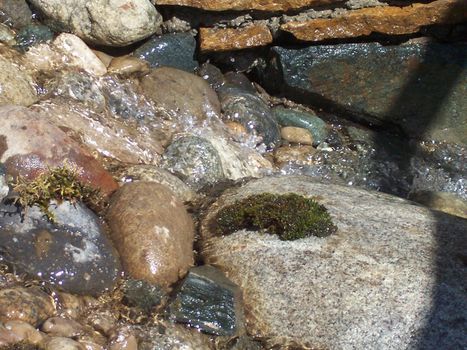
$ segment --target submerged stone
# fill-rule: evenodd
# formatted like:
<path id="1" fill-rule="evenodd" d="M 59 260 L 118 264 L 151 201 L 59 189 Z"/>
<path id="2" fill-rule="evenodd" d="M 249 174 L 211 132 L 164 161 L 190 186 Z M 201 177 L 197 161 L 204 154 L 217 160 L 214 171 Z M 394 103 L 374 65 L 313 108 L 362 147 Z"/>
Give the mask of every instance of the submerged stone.
<path id="1" fill-rule="evenodd" d="M 158 37 L 154 37 L 134 51 L 133 55 L 149 62 L 150 66 L 153 68 L 165 66 L 181 69 L 192 73 L 198 66 L 198 63 L 195 59 L 196 41 L 191 33 L 174 33 L 172 34 L 168 34 Z"/>
<path id="2" fill-rule="evenodd" d="M 173 142 L 166 150 L 163 156 L 162 167 L 179 177 L 194 189 L 199 189 L 206 185 L 215 183 L 224 178 L 224 174 L 221 159 L 216 149 L 209 140 L 197 136 L 190 135 L 181 137 Z"/>
<path id="3" fill-rule="evenodd" d="M 130 279 L 125 281 L 123 285 L 124 301 L 127 305 L 139 308 L 146 312 L 150 312 L 152 308 L 153 308 L 161 304 L 162 300 L 165 295 L 164 290 L 160 287 L 158 285 L 149 283 L 143 280 Z"/>
<path id="4" fill-rule="evenodd" d="M 273 57 L 270 62 L 269 71 L 272 75 L 266 74 L 265 83 L 269 82 L 284 90 L 288 97 L 309 103 L 338 109 L 368 123 L 399 126 L 407 135 L 415 138 L 434 139 L 463 144 L 467 144 L 467 71 L 466 57 L 467 53 L 467 45 L 463 43 L 447 44 L 414 40 L 405 44 L 396 46 L 383 46 L 377 43 L 344 44 L 328 46 L 315 46 L 299 49 L 289 49 L 278 47 L 272 49 Z"/>
<path id="5" fill-rule="evenodd" d="M 96 295 L 111 289 L 119 278 L 120 264 L 111 244 L 104 234 L 96 216 L 82 204 L 76 203 L 64 202 L 59 205 L 53 203 L 49 207 L 49 211 L 53 213 L 56 224 L 53 224 L 45 218 L 44 213 L 37 207 L 30 207 L 24 213 L 20 212 L 16 206 L 4 204 L 0 205 L 0 241 L 1 249 L 0 254 L 3 261 L 10 265 L 17 271 L 45 281 L 59 288 L 71 293 Z"/>
<path id="6" fill-rule="evenodd" d="M 19 50 L 23 51 L 27 51 L 31 46 L 41 43 L 53 40 L 53 33 L 50 28 L 44 25 L 29 25 L 22 28 L 17 34 L 15 38 L 16 42 L 16 46 Z"/>
<path id="7" fill-rule="evenodd" d="M 243 312 L 241 302 L 241 291 L 237 286 L 224 276 L 224 274 L 217 269 L 211 266 L 199 266 L 191 269 L 176 294 L 175 298 L 169 307 L 169 318 L 176 322 L 184 323 L 205 333 L 221 336 L 231 336 L 237 334 L 242 330 L 243 324 Z"/>
<path id="8" fill-rule="evenodd" d="M 288 126 L 303 128 L 307 130 L 312 134 L 313 138 L 313 143 L 316 145 L 321 143 L 325 140 L 329 133 L 325 122 L 314 114 L 302 111 L 292 109 L 288 109 L 283 107 L 275 107 L 273 109 L 274 115 L 280 125 L 287 127 Z"/>
<path id="9" fill-rule="evenodd" d="M 31 23 L 32 17 L 32 13 L 28 5 L 25 0 L 0 0 L 0 22 L 12 27 L 16 28 L 20 28 L 27 25 Z"/>

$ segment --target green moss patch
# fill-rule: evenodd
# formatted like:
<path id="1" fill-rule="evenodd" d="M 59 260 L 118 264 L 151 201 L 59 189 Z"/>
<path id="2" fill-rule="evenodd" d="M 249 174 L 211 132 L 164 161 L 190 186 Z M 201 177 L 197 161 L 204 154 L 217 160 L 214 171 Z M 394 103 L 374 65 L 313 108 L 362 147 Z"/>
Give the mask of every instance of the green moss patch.
<path id="1" fill-rule="evenodd" d="M 100 207 L 102 202 L 102 198 L 99 191 L 79 181 L 77 170 L 66 164 L 64 166 L 53 168 L 41 174 L 33 180 L 29 180 L 19 175 L 17 180 L 11 184 L 15 193 L 14 202 L 24 208 L 30 207 L 36 205 L 43 211 L 45 215 L 50 221 L 54 222 L 54 217 L 52 212 L 48 209 L 50 202 L 54 200 L 60 202 L 67 200 L 73 203 L 80 201 L 86 203 L 92 208 Z"/>
<path id="2" fill-rule="evenodd" d="M 221 234 L 228 234 L 243 229 L 264 230 L 269 233 L 279 235 L 281 240 L 294 240 L 310 236 L 325 237 L 336 232 L 337 228 L 332 222 L 331 218 L 325 207 L 314 200 L 293 193 L 281 195 L 265 193 L 248 197 L 220 210 L 216 218 L 216 233 Z"/>

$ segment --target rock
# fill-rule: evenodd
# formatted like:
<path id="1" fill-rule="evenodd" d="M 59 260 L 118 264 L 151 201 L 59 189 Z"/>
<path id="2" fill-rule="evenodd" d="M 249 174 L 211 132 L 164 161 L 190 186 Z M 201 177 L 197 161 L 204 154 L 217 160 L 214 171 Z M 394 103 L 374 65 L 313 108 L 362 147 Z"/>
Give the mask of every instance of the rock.
<path id="1" fill-rule="evenodd" d="M 41 82 L 42 82 L 45 76 L 50 77 L 54 77 L 58 72 L 67 70 L 67 61 L 69 61 L 62 52 L 57 49 L 52 43 L 40 43 L 29 48 L 21 57 L 21 62 L 24 67 L 26 72 Z"/>
<path id="2" fill-rule="evenodd" d="M 280 131 L 277 123 L 270 108 L 261 98 L 254 94 L 229 86 L 224 85 L 219 91 L 222 109 L 226 117 L 241 124 L 251 133 L 258 135 L 261 139 L 258 143 L 264 143 L 267 147 L 272 149 L 280 143 Z"/>
<path id="3" fill-rule="evenodd" d="M 51 317 L 44 322 L 41 327 L 41 330 L 51 336 L 58 337 L 63 337 L 70 338 L 75 337 L 79 335 L 83 332 L 83 327 L 77 322 L 73 320 L 60 317 Z"/>
<path id="4" fill-rule="evenodd" d="M 111 229 L 111 237 L 120 255 L 124 270 L 130 277 L 158 284 L 165 288 L 169 286 L 183 276 L 193 263 L 193 251 L 194 229 L 192 220 L 186 210 L 173 193 L 167 188 L 159 184 L 147 182 L 138 182 L 124 185 L 112 198 L 111 204 L 106 218 Z"/>
<path id="5" fill-rule="evenodd" d="M 115 331 L 110 337 L 109 345 L 108 350 L 138 350 L 138 345 L 136 337 L 132 333 L 130 329 L 124 328 L 123 327 Z"/>
<path id="6" fill-rule="evenodd" d="M 81 316 L 85 308 L 84 302 L 82 300 L 79 296 L 63 292 L 58 292 L 56 298 L 58 302 L 59 308 L 59 314 L 72 319 L 76 319 Z"/>
<path id="7" fill-rule="evenodd" d="M 265 46 L 271 43 L 273 40 L 271 33 L 268 27 L 264 25 L 251 25 L 251 26 L 239 28 L 200 28 L 200 51 L 227 51 L 244 49 Z"/>
<path id="8" fill-rule="evenodd" d="M 308 104 L 327 105 L 345 111 L 362 120 L 379 125 L 398 125 L 410 137 L 440 140 L 467 145 L 467 101 L 463 98 L 467 84 L 467 72 L 463 59 L 467 53 L 467 44 L 441 44 L 432 42 L 412 41 L 403 45 L 395 46 L 383 46 L 377 43 L 353 44 L 345 44 L 329 46 L 316 46 L 295 50 L 274 47 L 274 57 L 271 62 L 276 62 L 269 67 L 278 74 L 268 75 L 268 80 L 277 82 L 291 98 L 307 99 Z"/>
<path id="9" fill-rule="evenodd" d="M 0 290 L 0 320 L 3 322 L 13 321 L 14 320 L 23 321 L 33 325 L 33 326 L 37 326 L 54 314 L 55 310 L 52 297 L 42 292 L 40 288 L 36 287 L 25 288 L 21 287 L 14 287 Z"/>
<path id="10" fill-rule="evenodd" d="M 119 174 L 120 180 L 122 183 L 139 181 L 154 182 L 162 185 L 168 188 L 183 202 L 189 202 L 194 200 L 197 198 L 197 194 L 181 180 L 167 171 L 156 166 L 150 165 L 132 165 L 122 170 Z"/>
<path id="11" fill-rule="evenodd" d="M 80 38 L 72 34 L 62 33 L 54 41 L 54 46 L 66 56 L 68 65 L 81 69 L 95 76 L 101 76 L 107 73 L 107 69 L 100 59 L 95 54 Z"/>
<path id="12" fill-rule="evenodd" d="M 102 51 L 97 50 L 93 49 L 92 52 L 99 58 L 106 68 L 108 68 L 111 62 L 114 57 Z"/>
<path id="13" fill-rule="evenodd" d="M 108 70 L 109 74 L 114 74 L 125 77 L 129 76 L 135 73 L 144 74 L 149 72 L 149 66 L 148 62 L 142 59 L 136 57 L 130 56 L 122 56 L 118 57 L 114 57 L 110 63 Z"/>
<path id="14" fill-rule="evenodd" d="M 195 58 L 196 45 L 196 41 L 191 33 L 175 33 L 171 34 L 167 34 L 159 37 L 153 37 L 144 44 L 134 51 L 133 55 L 147 61 L 153 69 L 154 68 L 165 66 L 171 67 L 186 71 L 191 73 L 198 67 L 198 63 Z"/>
<path id="15" fill-rule="evenodd" d="M 0 116 L 3 121 L 0 125 L 0 161 L 5 165 L 6 173 L 13 176 L 22 175 L 30 179 L 35 177 L 46 169 L 61 166 L 66 162 L 70 165 L 76 167 L 80 180 L 101 191 L 102 195 L 108 195 L 119 187 L 108 172 L 80 145 L 61 130 L 47 121 L 42 114 L 19 106 L 2 106 L 0 110 Z"/>
<path id="16" fill-rule="evenodd" d="M 307 145 L 312 145 L 313 143 L 313 139 L 311 133 L 307 130 L 303 128 L 291 127 L 290 125 L 289 127 L 285 127 L 281 128 L 281 135 L 282 139 L 292 143 L 297 143 Z"/>
<path id="17" fill-rule="evenodd" d="M 38 100 L 36 91 L 33 84 L 32 78 L 26 73 L 19 69 L 17 65 L 10 61 L 0 55 L 0 106 L 10 104 L 29 106 Z"/>
<path id="18" fill-rule="evenodd" d="M 125 281 L 123 287 L 124 298 L 124 302 L 128 305 L 133 307 L 137 307 L 148 313 L 150 313 L 153 308 L 160 305 L 165 295 L 164 291 L 158 286 L 147 282 L 142 280 L 135 280 L 131 279 Z"/>
<path id="19" fill-rule="evenodd" d="M 25 0 L 17 0 L 13 1 L 7 0 L 0 0 L 0 22 L 12 27 L 16 28 L 20 28 L 25 26 L 31 23 L 32 17 L 32 13 L 30 9 Z"/>
<path id="20" fill-rule="evenodd" d="M 316 149 L 311 146 L 284 146 L 277 148 L 274 152 L 274 161 L 280 168 L 287 164 L 309 165 L 313 164 L 312 156 L 318 152 Z"/>
<path id="21" fill-rule="evenodd" d="M 0 254 L 4 262 L 14 267 L 16 271 L 38 278 L 69 292 L 77 294 L 88 294 L 97 295 L 105 291 L 112 289 L 119 277 L 120 269 L 119 261 L 103 231 L 96 216 L 82 204 L 78 203 L 72 204 L 66 201 L 55 207 L 53 203 L 49 208 L 53 215 L 56 223 L 52 224 L 44 217 L 44 213 L 37 207 L 28 208 L 24 213 L 20 213 L 15 206 L 1 204 L 0 209 L 1 216 L 0 221 L 0 243 L 2 247 Z"/>
<path id="22" fill-rule="evenodd" d="M 30 324 L 23 321 L 9 321 L 5 323 L 4 327 L 13 334 L 18 337 L 19 341 L 23 341 L 32 344 L 38 344 L 45 338 L 44 334 L 39 331 Z"/>
<path id="23" fill-rule="evenodd" d="M 32 46 L 36 45 L 40 43 L 51 41 L 53 38 L 53 33 L 47 26 L 43 25 L 29 25 L 20 29 L 16 35 L 15 39 L 16 43 L 16 48 L 23 52 L 28 50 Z"/>
<path id="24" fill-rule="evenodd" d="M 292 10 L 296 10 L 307 7 L 331 4 L 337 2 L 336 0 L 283 0 L 279 1 L 275 0 L 265 0 L 261 1 L 245 0 L 233 0 L 235 1 L 218 0 L 214 1 L 210 0 L 199 0 L 195 1 L 189 0 L 154 0 L 156 5 L 170 5 L 189 6 L 211 11 L 224 11 L 233 10 L 237 11 L 252 10 L 268 11 L 271 12 L 280 11 L 284 12 Z"/>
<path id="25" fill-rule="evenodd" d="M 172 143 L 166 150 L 163 156 L 162 167 L 179 177 L 192 188 L 198 190 L 207 185 L 215 183 L 223 179 L 224 174 L 220 157 L 217 151 L 208 140 L 197 136 L 187 135 L 179 138 Z"/>
<path id="26" fill-rule="evenodd" d="M 162 145 L 148 132 L 143 132 L 135 126 L 136 122 L 124 121 L 120 118 L 104 117 L 90 110 L 87 106 L 69 101 L 57 100 L 51 100 L 35 105 L 32 109 L 41 113 L 45 119 L 71 135 L 76 136 L 91 150 L 104 157 L 109 157 L 125 163 L 133 164 L 138 163 L 157 164 L 163 151 Z M 76 98 L 86 100 L 90 103 L 106 103 L 105 95 L 101 90 L 94 91 L 95 85 L 80 74 L 63 80 L 56 93 L 65 96 L 72 95 Z M 91 107 L 106 108 L 105 104 Z M 137 109 L 132 112 L 141 113 Z M 65 86 L 64 82 L 71 82 Z M 129 107 L 134 105 L 130 102 Z"/>
<path id="27" fill-rule="evenodd" d="M 156 32 L 162 22 L 162 18 L 153 5 L 147 0 L 119 0 L 113 1 L 101 0 L 89 2 L 85 0 L 69 1 L 64 2 L 61 0 L 32 0 L 31 3 L 36 7 L 56 26 L 60 28 L 59 32 L 69 31 L 86 41 L 91 43 L 112 46 L 125 46 L 136 42 L 148 37 Z"/>
<path id="28" fill-rule="evenodd" d="M 107 336 L 109 336 L 116 325 L 118 316 L 110 310 L 103 310 L 105 311 L 100 311 L 89 314 L 86 321 L 97 331 Z"/>
<path id="29" fill-rule="evenodd" d="M 347 349 L 375 347 L 379 349 L 406 348 L 461 348 L 467 339 L 464 331 L 467 320 L 464 295 L 466 284 L 464 253 L 467 249 L 465 237 L 467 222 L 463 219 L 431 211 L 394 196 L 355 188 L 314 182 L 307 177 L 285 176 L 253 180 L 242 187 L 225 192 L 211 208 L 201 224 L 202 255 L 206 263 L 214 263 L 242 288 L 247 316 L 248 333 L 254 336 L 267 338 L 284 337 L 299 344 L 316 348 Z M 327 208 L 338 231 L 326 238 L 311 237 L 289 242 L 280 241 L 277 236 L 242 230 L 226 236 L 218 236 L 211 230 L 219 210 L 243 198 L 259 193 L 294 193 L 314 198 Z"/>
<path id="30" fill-rule="evenodd" d="M 12 30 L 7 26 L 1 23 L 0 24 L 0 43 L 4 43 L 9 46 L 13 46 L 16 44 L 15 39 L 15 32 Z"/>
<path id="31" fill-rule="evenodd" d="M 311 134 L 315 145 L 322 143 L 328 136 L 329 132 L 326 123 L 321 119 L 315 115 L 311 113 L 297 110 L 293 109 L 289 109 L 281 107 L 274 107 L 273 110 L 275 117 L 280 125 L 285 126 L 291 126 L 301 128 L 308 130 Z"/>
<path id="32" fill-rule="evenodd" d="M 142 88 L 146 97 L 154 102 L 156 106 L 166 111 L 172 118 L 183 120 L 185 124 L 191 120 L 195 122 L 205 120 L 220 114 L 220 104 L 217 95 L 203 79 L 197 76 L 178 69 L 167 67 L 162 67 L 154 70 L 149 74 L 142 78 L 141 83 Z"/>
<path id="33" fill-rule="evenodd" d="M 446 192 L 426 191 L 419 191 L 410 194 L 409 199 L 424 205 L 434 210 L 438 210 L 449 214 L 458 216 L 467 219 L 467 201 L 460 198 L 454 194 Z"/>
<path id="34" fill-rule="evenodd" d="M 240 289 L 222 274 L 223 273 L 211 266 L 199 266 L 191 269 L 186 277 L 178 289 L 172 302 L 169 306 L 169 319 L 176 322 L 183 323 L 204 333 L 220 336 L 232 336 L 243 332 L 243 318 L 242 295 Z"/>
<path id="35" fill-rule="evenodd" d="M 215 66 L 209 63 L 203 63 L 198 70 L 198 75 L 208 82 L 208 83 L 211 87 L 213 89 L 217 91 L 225 82 L 225 80 L 223 74 L 221 70 Z"/>
<path id="36" fill-rule="evenodd" d="M 152 349 L 165 350 L 183 349 L 190 350 L 213 350 L 215 349 L 210 338 L 202 333 L 188 329 L 187 327 L 170 322 L 161 320 L 159 321 L 157 326 L 150 326 L 139 330 L 139 335 L 140 341 L 138 347 L 139 350 L 154 350 Z"/>
<path id="37" fill-rule="evenodd" d="M 53 337 L 45 341 L 43 345 L 44 346 L 44 350 L 86 350 L 86 349 L 83 345 L 76 341 L 69 338 L 61 337 Z"/>
<path id="38" fill-rule="evenodd" d="M 467 5 L 464 1 L 454 0 L 438 0 L 426 4 L 418 3 L 403 7 L 390 6 L 365 8 L 354 11 L 350 11 L 336 17 L 330 18 L 321 18 L 297 22 L 292 21 L 281 25 L 280 29 L 291 34 L 296 38 L 303 41 L 319 41 L 329 39 L 348 38 L 365 36 L 375 33 L 380 33 L 390 35 L 412 34 L 418 32 L 424 27 L 429 25 L 433 25 L 461 23 L 467 19 Z"/>

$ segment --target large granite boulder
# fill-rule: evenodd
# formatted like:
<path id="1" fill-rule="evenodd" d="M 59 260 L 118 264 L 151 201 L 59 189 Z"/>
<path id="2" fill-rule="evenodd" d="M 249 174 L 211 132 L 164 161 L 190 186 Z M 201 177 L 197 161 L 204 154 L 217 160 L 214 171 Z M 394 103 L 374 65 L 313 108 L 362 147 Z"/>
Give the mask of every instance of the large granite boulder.
<path id="1" fill-rule="evenodd" d="M 286 176 L 262 178 L 226 192 L 212 206 L 203 220 L 201 228 L 202 254 L 205 261 L 218 267 L 243 290 L 247 319 L 247 331 L 252 335 L 276 340 L 284 346 L 284 340 L 319 349 L 461 349 L 467 343 L 467 302 L 465 295 L 467 276 L 465 253 L 467 249 L 467 220 L 419 207 L 410 202 L 390 195 L 354 188 L 313 182 L 310 177 Z M 323 239 L 311 236 L 293 241 L 281 241 L 277 236 L 257 231 L 240 230 L 228 235 L 218 236 L 215 227 L 219 211 L 249 196 L 266 193 L 284 194 L 293 193 L 313 198 L 326 207 L 338 231 Z M 290 215 L 284 210 L 283 217 Z"/>
<path id="2" fill-rule="evenodd" d="M 268 72 L 265 76 L 265 84 L 276 84 L 290 97 L 311 104 L 329 107 L 348 113 L 354 118 L 374 124 L 395 125 L 410 136 L 417 138 L 443 140 L 450 142 L 467 144 L 467 66 L 465 58 L 467 54 L 467 45 L 462 43 L 446 44 L 418 40 L 395 46 L 384 46 L 377 43 L 365 43 L 322 46 L 313 46 L 299 49 L 273 48 Z"/>

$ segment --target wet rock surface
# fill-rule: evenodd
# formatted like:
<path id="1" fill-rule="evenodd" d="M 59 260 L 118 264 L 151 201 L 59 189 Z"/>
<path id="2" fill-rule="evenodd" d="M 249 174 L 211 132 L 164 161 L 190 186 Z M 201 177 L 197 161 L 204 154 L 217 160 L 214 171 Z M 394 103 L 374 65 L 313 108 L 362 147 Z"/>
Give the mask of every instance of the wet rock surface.
<path id="1" fill-rule="evenodd" d="M 465 98 L 466 72 L 464 59 L 467 47 L 463 44 L 445 44 L 412 41 L 403 45 L 395 46 L 384 46 L 374 43 L 310 47 L 296 50 L 277 47 L 273 49 L 275 60 L 273 70 L 278 69 L 276 76 L 288 89 L 287 93 L 296 98 L 308 98 L 309 103 L 326 104 L 353 114 L 357 118 L 376 124 L 394 124 L 413 137 L 442 140 L 466 145 L 466 121 L 464 117 L 466 108 Z M 444 103 L 439 107 L 435 106 L 436 100 Z M 449 92 L 444 88 L 449 85 Z"/>
<path id="2" fill-rule="evenodd" d="M 193 263 L 193 251 L 194 229 L 192 220 L 179 200 L 169 189 L 156 183 L 142 182 L 135 182 L 124 186 L 114 195 L 106 218 L 111 230 L 111 237 L 120 255 L 124 271 L 131 277 L 160 285 L 166 288 L 183 276 Z"/>
<path id="3" fill-rule="evenodd" d="M 3 261 L 11 266 L 20 273 L 26 273 L 31 276 L 47 282 L 71 293 L 96 295 L 113 288 L 119 276 L 120 266 L 118 258 L 114 253 L 112 245 L 106 237 L 96 216 L 83 205 L 78 203 L 74 205 L 64 201 L 61 205 L 51 204 L 50 209 L 54 216 L 57 224 L 52 224 L 44 217 L 44 213 L 37 207 L 28 208 L 23 214 L 16 206 L 1 204 L 0 209 L 0 240 L 1 250 L 0 255 Z"/>
<path id="4" fill-rule="evenodd" d="M 55 313 L 55 309 L 52 297 L 48 295 L 39 288 L 37 287 L 26 288 L 20 287 L 14 287 L 0 290 L 0 318 L 3 323 L 12 320 L 17 320 L 26 322 L 35 326 L 37 326 Z"/>
<path id="5" fill-rule="evenodd" d="M 240 289 L 222 274 L 222 272 L 211 266 L 202 266 L 190 269 L 187 276 L 178 288 L 174 299 L 169 306 L 169 318 L 174 321 L 179 323 L 183 323 L 200 331 L 205 333 L 223 336 L 232 336 L 243 332 L 243 313 Z"/>
<path id="6" fill-rule="evenodd" d="M 16 45 L 14 46 L 18 49 L 24 51 L 28 50 L 32 46 L 44 42 L 51 41 L 53 38 L 53 34 L 51 30 L 47 26 L 41 25 L 29 25 L 22 28 L 18 32 L 15 38 Z"/>
<path id="7" fill-rule="evenodd" d="M 222 28 L 218 29 L 208 28 L 200 28 L 200 49 L 203 51 L 228 51 L 251 48 L 269 45 L 273 40 L 270 30 L 265 25 L 253 25 L 245 28 Z"/>
<path id="8" fill-rule="evenodd" d="M 17 65 L 14 64 L 9 60 L 0 55 L 0 87 L 1 91 L 0 98 L 0 106 L 10 104 L 28 106 L 37 101 L 36 91 L 33 84 L 32 78 L 26 73 L 20 70 Z"/>
<path id="9" fill-rule="evenodd" d="M 20 28 L 31 23 L 32 17 L 32 13 L 25 0 L 10 1 L 6 0 L 2 0 L 0 3 L 0 22 L 12 27 Z"/>
<path id="10" fill-rule="evenodd" d="M 203 256 L 207 263 L 213 262 L 243 289 L 249 333 L 258 336 L 290 338 L 303 346 L 348 348 L 369 346 L 406 348 L 419 345 L 430 348 L 430 344 L 441 346 L 460 346 L 466 340 L 463 330 L 466 321 L 465 302 L 462 291 L 465 287 L 461 255 L 465 247 L 466 220 L 441 214 L 416 206 L 402 199 L 384 194 L 352 188 L 313 182 L 307 177 L 270 177 L 251 182 L 243 187 L 225 193 L 212 208 L 202 224 Z M 240 231 L 224 237 L 216 236 L 209 228 L 218 210 L 230 203 L 255 193 L 287 193 L 291 192 L 315 198 L 328 209 L 338 229 L 337 233 L 326 238 L 308 238 L 286 243 L 273 236 L 251 231 Z"/>
<path id="11" fill-rule="evenodd" d="M 198 67 L 198 63 L 195 58 L 196 42 L 192 34 L 190 33 L 174 33 L 152 38 L 145 43 L 132 53 L 133 55 L 148 62 L 152 68 L 166 66 L 184 70 L 191 73 Z"/>
<path id="12" fill-rule="evenodd" d="M 83 0 L 75 1 L 41 0 L 34 0 L 30 2 L 36 7 L 57 27 L 64 31 L 70 31 L 87 41 L 98 44 L 113 46 L 124 46 L 143 39 L 153 34 L 158 28 L 162 21 L 161 17 L 149 0 L 120 0 L 111 2 L 102 0 L 91 3 Z"/>

